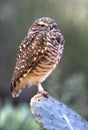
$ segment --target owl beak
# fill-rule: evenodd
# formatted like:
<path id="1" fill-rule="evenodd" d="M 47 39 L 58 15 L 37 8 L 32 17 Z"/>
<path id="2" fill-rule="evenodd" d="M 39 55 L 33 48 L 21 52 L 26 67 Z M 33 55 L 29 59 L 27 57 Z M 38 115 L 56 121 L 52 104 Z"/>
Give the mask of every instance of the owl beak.
<path id="1" fill-rule="evenodd" d="M 53 29 L 52 25 L 49 25 L 48 28 L 49 31 Z"/>
<path id="2" fill-rule="evenodd" d="M 48 28 L 49 32 L 51 29 L 51 27 L 49 25 Z"/>

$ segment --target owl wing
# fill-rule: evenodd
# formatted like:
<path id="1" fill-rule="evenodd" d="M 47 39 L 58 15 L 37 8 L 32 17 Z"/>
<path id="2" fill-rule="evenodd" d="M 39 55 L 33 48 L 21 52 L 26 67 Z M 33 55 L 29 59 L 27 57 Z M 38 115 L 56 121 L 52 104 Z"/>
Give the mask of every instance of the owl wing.
<path id="1" fill-rule="evenodd" d="M 43 53 L 41 53 L 44 45 L 43 39 L 43 35 L 45 35 L 41 33 L 33 34 L 30 33 L 22 42 L 20 46 L 19 45 L 19 50 L 16 61 L 16 64 L 12 80 L 12 86 L 14 86 L 15 87 L 17 83 L 19 83 L 23 77 L 25 77 L 35 66 L 41 57 L 42 57 Z"/>

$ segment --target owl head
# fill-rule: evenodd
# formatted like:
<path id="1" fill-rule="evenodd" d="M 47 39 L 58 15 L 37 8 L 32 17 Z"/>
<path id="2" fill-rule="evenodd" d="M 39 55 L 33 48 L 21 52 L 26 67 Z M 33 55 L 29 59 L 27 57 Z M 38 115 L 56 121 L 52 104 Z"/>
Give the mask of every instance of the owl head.
<path id="1" fill-rule="evenodd" d="M 43 30 L 50 31 L 55 30 L 59 29 L 59 28 L 56 22 L 54 22 L 56 21 L 48 17 L 43 17 L 41 18 L 36 20 L 32 25 L 30 29 L 30 30 L 34 31 L 38 31 L 36 30 L 41 31 L 45 31 Z"/>

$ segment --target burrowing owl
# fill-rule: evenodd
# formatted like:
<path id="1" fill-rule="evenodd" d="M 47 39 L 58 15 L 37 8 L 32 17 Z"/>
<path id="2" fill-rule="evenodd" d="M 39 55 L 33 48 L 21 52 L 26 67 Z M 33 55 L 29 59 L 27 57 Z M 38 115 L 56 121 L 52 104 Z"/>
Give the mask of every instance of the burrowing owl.
<path id="1" fill-rule="evenodd" d="M 39 92 L 44 91 L 41 85 L 41 84 L 51 73 L 55 68 L 62 55 L 64 47 L 64 38 L 61 33 L 57 24 L 53 19 L 47 17 L 43 17 L 35 21 L 29 29 L 27 36 L 24 39 L 19 47 L 18 56 L 17 54 L 16 64 L 12 79 L 11 84 L 11 93 L 13 97 L 14 97 L 18 96 L 22 89 L 26 86 L 28 85 L 29 87 L 33 85 L 34 85 L 38 86 L 38 90 Z"/>

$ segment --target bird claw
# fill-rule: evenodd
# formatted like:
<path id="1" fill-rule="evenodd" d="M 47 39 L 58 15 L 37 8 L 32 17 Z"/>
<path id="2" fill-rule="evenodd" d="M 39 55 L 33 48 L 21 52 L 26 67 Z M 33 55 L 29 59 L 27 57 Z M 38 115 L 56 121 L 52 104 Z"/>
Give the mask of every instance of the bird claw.
<path id="1" fill-rule="evenodd" d="M 44 97 L 48 98 L 48 92 L 44 91 L 39 91 L 38 93 L 43 95 Z"/>

